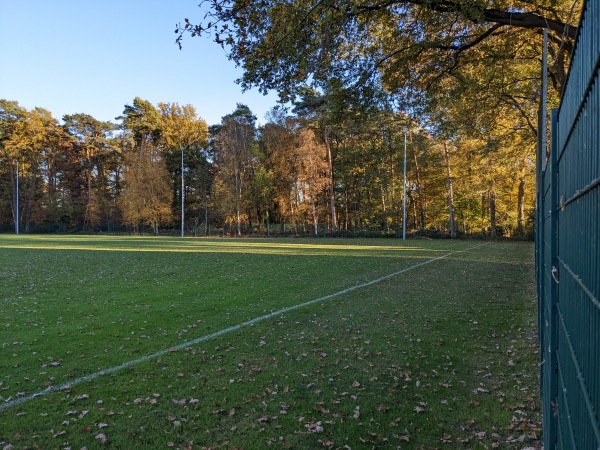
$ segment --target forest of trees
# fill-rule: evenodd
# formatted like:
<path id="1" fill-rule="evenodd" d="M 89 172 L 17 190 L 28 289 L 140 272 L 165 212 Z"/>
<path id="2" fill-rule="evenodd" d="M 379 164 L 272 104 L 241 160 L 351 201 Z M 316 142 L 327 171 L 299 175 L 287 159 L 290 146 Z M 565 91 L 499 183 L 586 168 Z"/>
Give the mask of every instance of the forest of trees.
<path id="1" fill-rule="evenodd" d="M 260 233 L 320 234 L 324 231 L 341 235 L 372 232 L 396 235 L 402 228 L 404 169 L 406 163 L 406 229 L 411 232 L 434 235 L 530 236 L 535 198 L 535 154 L 541 74 L 542 28 L 550 28 L 550 104 L 557 102 L 566 74 L 576 15 L 570 1 L 498 2 L 497 9 L 485 9 L 485 2 L 419 1 L 371 2 L 244 2 L 211 0 L 213 24 L 193 25 L 188 20 L 176 30 L 180 44 L 185 32 L 195 36 L 211 33 L 217 42 L 229 49 L 230 58 L 245 69 L 241 87 L 258 86 L 262 91 L 277 90 L 285 106 L 274 107 L 261 127 L 250 109 L 241 103 L 218 124 L 208 126 L 192 106 L 166 102 L 156 105 L 137 97 L 114 122 L 102 122 L 86 114 L 65 115 L 60 122 L 44 109 L 27 110 L 13 100 L 0 100 L 0 225 L 3 231 L 14 230 L 17 217 L 22 232 L 57 231 L 158 233 L 177 231 L 181 218 L 182 195 L 186 230 L 199 236 L 209 232 L 233 235 Z"/>
<path id="2" fill-rule="evenodd" d="M 14 230 L 16 215 L 17 162 L 19 166 L 19 219 L 21 232 L 83 231 L 88 232 L 177 232 L 181 217 L 181 152 L 184 160 L 184 214 L 187 232 L 202 235 L 209 231 L 237 235 L 269 231 L 273 233 L 318 234 L 324 231 L 397 233 L 402 226 L 404 139 L 406 135 L 407 165 L 407 230 L 449 234 L 452 229 L 465 234 L 523 235 L 530 232 L 534 193 L 531 131 L 501 129 L 486 141 L 473 137 L 438 134 L 436 129 L 425 129 L 390 110 L 369 111 L 368 115 L 348 110 L 335 112 L 334 97 L 310 92 L 290 115 L 282 108 L 273 108 L 265 125 L 256 127 L 256 119 L 248 107 L 241 104 L 219 124 L 208 127 L 191 105 L 161 103 L 155 106 L 139 98 L 125 107 L 119 123 L 101 122 L 86 114 L 65 115 L 60 124 L 46 109 L 25 110 L 15 101 L 0 100 L 0 221 L 4 231 Z M 449 218 L 453 210 L 454 227 Z"/>

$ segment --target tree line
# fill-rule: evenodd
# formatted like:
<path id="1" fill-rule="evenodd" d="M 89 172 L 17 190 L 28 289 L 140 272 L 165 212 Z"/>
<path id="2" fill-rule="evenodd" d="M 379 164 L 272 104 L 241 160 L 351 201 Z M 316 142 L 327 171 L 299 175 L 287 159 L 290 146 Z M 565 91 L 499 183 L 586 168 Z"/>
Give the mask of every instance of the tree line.
<path id="1" fill-rule="evenodd" d="M 425 122 L 398 111 L 391 102 L 382 101 L 376 107 L 360 108 L 346 101 L 345 97 L 334 83 L 323 92 L 306 89 L 291 111 L 279 106 L 269 112 L 266 123 L 259 127 L 251 110 L 241 103 L 218 124 L 209 127 L 192 106 L 173 103 L 154 104 L 137 97 L 114 122 L 102 122 L 86 114 L 64 115 L 61 123 L 41 107 L 27 110 L 14 101 L 0 100 L 0 223 L 5 231 L 15 230 L 17 215 L 21 232 L 60 231 L 157 233 L 178 230 L 183 209 L 186 231 L 198 235 L 217 232 L 232 235 L 263 233 L 321 234 L 376 233 L 397 234 L 402 227 L 405 191 L 406 228 L 411 232 L 450 235 L 524 235 L 531 232 L 534 197 L 534 169 L 532 161 L 533 135 L 527 126 L 514 127 L 515 120 L 523 122 L 520 111 L 508 108 L 486 128 L 485 138 L 469 129 L 468 107 L 460 110 L 460 102 L 429 112 Z M 406 189 L 403 181 L 406 163 Z"/>

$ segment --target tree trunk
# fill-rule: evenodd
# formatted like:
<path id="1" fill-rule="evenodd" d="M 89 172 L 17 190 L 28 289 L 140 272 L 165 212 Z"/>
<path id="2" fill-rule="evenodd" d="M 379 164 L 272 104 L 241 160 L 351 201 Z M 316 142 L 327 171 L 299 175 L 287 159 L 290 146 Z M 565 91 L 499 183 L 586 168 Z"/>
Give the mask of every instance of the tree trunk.
<path id="1" fill-rule="evenodd" d="M 426 226 L 425 219 L 423 200 L 421 185 L 420 169 L 419 167 L 416 149 L 413 143 L 413 152 L 415 165 L 416 175 L 416 184 L 417 192 L 419 199 L 420 228 L 423 230 Z"/>
<path id="2" fill-rule="evenodd" d="M 329 140 L 329 131 L 327 128 L 325 131 L 325 143 L 327 152 L 328 160 L 328 173 L 330 186 L 329 191 L 330 198 L 331 220 L 331 228 L 332 232 L 337 231 L 336 213 L 335 200 L 334 179 L 333 172 L 333 165 L 331 148 Z"/>
<path id="3" fill-rule="evenodd" d="M 27 192 L 25 207 L 22 210 L 22 214 L 23 218 L 21 222 L 24 223 L 24 231 L 28 234 L 31 230 L 31 220 L 33 209 L 34 202 L 35 198 L 35 192 L 37 184 L 37 174 L 38 166 L 34 170 L 32 166 L 32 171 L 31 180 L 29 184 L 28 194 Z"/>
<path id="4" fill-rule="evenodd" d="M 318 220 L 314 195 L 312 195 L 311 198 L 311 203 L 313 219 L 314 230 L 315 236 L 318 235 Z"/>
<path id="5" fill-rule="evenodd" d="M 382 185 L 381 189 L 382 205 L 382 209 L 384 221 L 384 223 L 386 231 L 389 231 L 389 224 L 387 218 L 387 214 L 385 196 L 385 191 Z"/>
<path id="6" fill-rule="evenodd" d="M 12 164 L 9 164 L 10 182 L 12 193 L 12 197 L 11 195 L 12 201 L 11 210 L 13 218 L 13 222 L 15 226 L 16 231 L 18 226 L 17 222 L 17 218 L 18 214 L 17 210 L 18 204 L 17 197 L 17 193 L 18 173 L 14 173 L 16 172 Z"/>
<path id="7" fill-rule="evenodd" d="M 235 181 L 235 185 L 236 207 L 237 231 L 237 235 L 241 237 L 241 211 L 240 213 L 241 205 L 241 183 L 239 171 L 236 171 L 234 175 Z"/>
<path id="8" fill-rule="evenodd" d="M 412 192 L 409 191 L 408 196 L 411 205 L 413 220 L 413 229 L 417 229 L 417 216 L 416 203 L 414 198 Z"/>
<path id="9" fill-rule="evenodd" d="M 495 238 L 497 234 L 496 231 L 496 196 L 494 188 L 492 184 L 492 187 L 489 191 L 489 202 L 490 224 L 490 237 Z"/>
<path id="10" fill-rule="evenodd" d="M 350 220 L 349 215 L 349 198 L 348 183 L 345 183 L 344 189 L 345 201 L 344 209 L 345 211 L 345 223 L 344 228 L 347 232 L 350 228 L 349 224 Z"/>
<path id="11" fill-rule="evenodd" d="M 86 226 L 89 220 L 91 205 L 92 207 L 92 180 L 90 167 L 91 163 L 88 157 L 87 159 L 87 164 L 88 166 L 85 172 L 86 176 L 87 186 L 87 201 L 85 213 L 84 217 L 83 230 L 84 231 L 86 230 Z"/>
<path id="12" fill-rule="evenodd" d="M 398 213 L 397 210 L 396 191 L 395 181 L 396 179 L 396 168 L 394 163 L 395 159 L 395 147 L 393 144 L 391 136 L 389 142 L 390 161 L 389 162 L 390 166 L 390 170 L 391 198 L 391 204 L 390 206 L 391 210 L 392 222 Z"/>
<path id="13" fill-rule="evenodd" d="M 446 167 L 447 177 L 447 182 L 449 211 L 450 229 L 450 234 L 451 238 L 455 238 L 455 225 L 454 212 L 453 195 L 453 191 L 451 175 L 449 161 L 449 154 L 446 142 L 444 142 L 444 150 Z"/>
<path id="14" fill-rule="evenodd" d="M 291 218 L 293 223 L 295 235 L 297 236 L 298 234 L 298 227 L 296 213 L 294 207 L 295 201 L 296 203 L 296 198 L 295 189 L 293 189 L 291 194 L 290 197 L 290 206 Z"/>
<path id="15" fill-rule="evenodd" d="M 523 174 L 519 180 L 518 195 L 517 218 L 518 224 L 517 228 L 517 232 L 520 236 L 524 234 L 524 228 L 525 206 L 525 178 Z"/>

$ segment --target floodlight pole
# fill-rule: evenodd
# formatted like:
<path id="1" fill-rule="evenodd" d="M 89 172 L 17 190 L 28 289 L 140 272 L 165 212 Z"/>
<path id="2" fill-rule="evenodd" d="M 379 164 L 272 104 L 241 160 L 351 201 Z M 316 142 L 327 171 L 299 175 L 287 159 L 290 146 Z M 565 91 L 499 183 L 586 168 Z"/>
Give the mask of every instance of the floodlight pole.
<path id="1" fill-rule="evenodd" d="M 407 149 L 407 129 L 405 125 L 404 130 L 404 156 L 403 167 L 404 178 L 403 187 L 403 217 L 402 236 L 402 240 L 406 240 L 406 185 L 407 159 L 406 161 L 407 155 L 406 157 Z"/>
<path id="2" fill-rule="evenodd" d="M 19 161 L 17 158 L 16 163 L 16 215 L 15 213 L 16 218 L 15 227 L 16 235 L 19 235 Z"/>
<path id="3" fill-rule="evenodd" d="M 182 145 L 181 150 L 181 237 L 184 237 L 184 196 L 185 198 L 184 189 L 184 150 Z"/>

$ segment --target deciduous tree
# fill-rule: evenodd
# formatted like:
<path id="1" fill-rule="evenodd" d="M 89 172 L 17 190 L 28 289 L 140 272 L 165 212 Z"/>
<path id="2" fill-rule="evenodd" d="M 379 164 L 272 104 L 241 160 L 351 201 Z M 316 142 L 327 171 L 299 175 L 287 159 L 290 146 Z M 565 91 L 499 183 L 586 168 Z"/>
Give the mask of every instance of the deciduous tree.
<path id="1" fill-rule="evenodd" d="M 124 188 L 119 201 L 121 207 L 124 223 L 132 227 L 137 231 L 140 225 L 145 224 L 151 226 L 154 234 L 158 234 L 159 225 L 168 223 L 172 220 L 171 207 L 171 194 L 165 162 L 159 150 L 150 142 L 145 142 L 144 151 L 140 151 L 136 148 L 125 152 L 123 163 L 123 184 Z"/>
<path id="2" fill-rule="evenodd" d="M 180 45 L 185 33 L 195 36 L 211 33 L 216 41 L 229 49 L 230 58 L 245 69 L 240 81 L 244 89 L 257 85 L 261 91 L 275 90 L 286 100 L 294 98 L 307 82 L 319 87 L 332 78 L 343 80 L 343 85 L 359 90 L 382 81 L 394 93 L 409 84 L 422 88 L 472 62 L 470 50 L 481 48 L 493 37 L 504 39 L 512 50 L 534 39 L 538 42 L 538 55 L 541 50 L 539 37 L 542 29 L 548 28 L 555 62 L 549 72 L 558 88 L 564 84 L 566 65 L 576 30 L 576 13 L 572 13 L 573 2 L 566 0 L 505 0 L 491 3 L 483 0 L 399 0 L 323 1 L 295 0 L 287 2 L 272 0 L 253 2 L 242 0 L 206 0 L 201 3 L 208 11 L 202 23 L 187 19 L 176 27 L 177 41 Z M 518 33 L 516 40 L 511 37 L 515 29 Z M 510 51 L 503 57 L 511 59 Z M 486 57 L 494 55 L 486 52 Z"/>
<path id="3" fill-rule="evenodd" d="M 81 156 L 81 168 L 86 190 L 86 199 L 85 214 L 83 220 L 83 231 L 87 224 L 97 225 L 106 219 L 104 212 L 111 209 L 107 207 L 110 201 L 107 178 L 109 161 L 116 149 L 112 147 L 112 133 L 116 128 L 116 124 L 100 121 L 87 114 L 64 115 L 63 119 L 65 130 L 75 138 L 76 150 Z"/>
<path id="4" fill-rule="evenodd" d="M 219 193 L 223 196 L 221 205 L 230 211 L 225 211 L 227 217 L 236 224 L 237 235 L 241 235 L 244 218 L 244 196 L 253 159 L 252 148 L 256 145 L 255 134 L 255 124 L 256 118 L 246 104 L 238 104 L 236 110 L 232 113 L 223 117 L 220 125 L 214 129 L 215 166 L 217 181 L 217 186 L 221 188 Z"/>
<path id="5" fill-rule="evenodd" d="M 206 204 L 206 197 L 210 194 L 211 174 L 206 150 L 208 141 L 208 128 L 206 122 L 197 115 L 195 108 L 191 105 L 180 106 L 176 103 L 161 103 L 157 104 L 161 115 L 161 133 L 160 146 L 163 152 L 170 176 L 173 194 L 173 216 L 179 215 L 182 195 L 181 186 L 181 155 L 183 151 L 185 179 L 184 205 L 185 211 L 184 216 L 198 222 L 200 212 Z"/>

